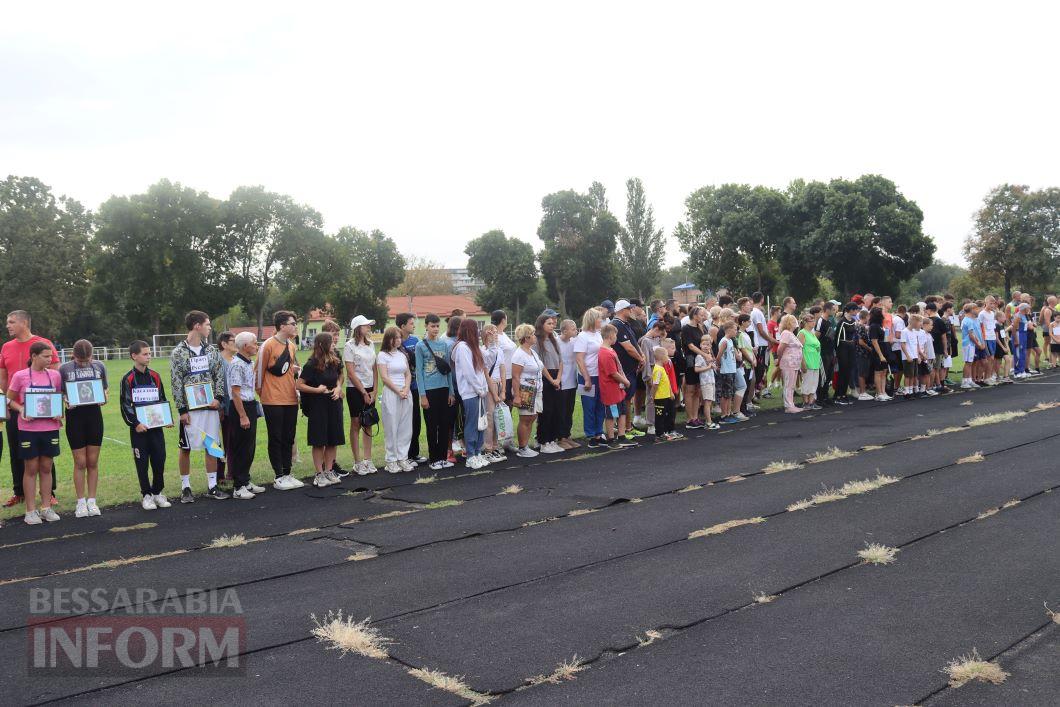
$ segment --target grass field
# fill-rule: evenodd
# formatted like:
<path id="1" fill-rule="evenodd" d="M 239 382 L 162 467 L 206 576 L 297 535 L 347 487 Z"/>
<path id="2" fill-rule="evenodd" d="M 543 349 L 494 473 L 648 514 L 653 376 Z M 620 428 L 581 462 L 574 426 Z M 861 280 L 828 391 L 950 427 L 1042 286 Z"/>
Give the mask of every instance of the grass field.
<path id="1" fill-rule="evenodd" d="M 130 449 L 127 427 L 122 420 L 117 402 L 117 380 L 131 368 L 131 361 L 106 361 L 111 399 L 103 408 L 105 437 L 100 459 L 100 478 L 97 496 L 101 506 L 139 500 L 139 488 Z M 59 512 L 72 514 L 75 497 L 72 474 L 72 458 L 63 432 L 61 439 L 62 453 L 56 460 L 58 479 L 57 495 L 60 500 Z M 270 483 L 274 478 L 267 459 L 265 423 L 262 419 L 258 425 L 258 444 L 251 477 L 258 483 Z M 166 492 L 171 497 L 178 495 L 180 484 L 177 468 L 177 429 L 167 430 Z M 297 435 L 298 459 L 295 465 L 296 474 L 304 477 L 312 472 L 310 449 L 305 443 L 306 419 L 300 416 Z M 197 494 L 207 490 L 201 452 L 192 456 L 192 486 Z M 5 501 L 11 493 L 9 460 L 5 459 L 0 464 L 0 494 Z M 169 358 L 163 357 L 153 361 L 152 366 L 163 378 L 169 397 Z M 373 460 L 378 467 L 383 465 L 383 438 L 381 430 L 376 436 L 373 445 Z M 582 437 L 582 413 L 579 396 L 574 413 L 573 436 Z M 339 450 L 339 463 L 347 469 L 352 463 L 352 452 L 348 444 Z M 781 402 L 778 396 L 763 400 L 762 410 L 780 408 Z M 22 514 L 23 508 L 0 510 L 0 518 L 9 518 Z M 961 364 L 956 361 L 950 379 L 959 379 Z M 421 429 L 420 450 L 426 454 L 425 431 Z M 300 361 L 308 357 L 308 352 L 298 352 Z M 3 454 L 8 455 L 5 438 Z"/>

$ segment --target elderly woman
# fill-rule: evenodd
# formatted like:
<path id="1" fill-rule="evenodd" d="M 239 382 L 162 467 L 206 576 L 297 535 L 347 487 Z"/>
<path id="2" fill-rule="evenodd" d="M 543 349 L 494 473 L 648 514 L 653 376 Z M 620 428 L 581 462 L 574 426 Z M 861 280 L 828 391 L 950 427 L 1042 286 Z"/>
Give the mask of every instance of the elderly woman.
<path id="1" fill-rule="evenodd" d="M 584 313 L 582 321 L 582 330 L 574 340 L 573 348 L 578 375 L 583 415 L 583 429 L 589 447 L 598 447 L 604 444 L 603 433 L 604 409 L 601 401 L 598 380 L 598 356 L 602 341 L 600 330 L 601 315 L 596 308 L 590 308 Z"/>
<path id="2" fill-rule="evenodd" d="M 515 330 L 515 337 L 518 347 L 512 358 L 512 375 L 513 399 L 519 411 L 518 438 L 518 457 L 535 457 L 539 453 L 529 447 L 530 433 L 535 420 L 542 409 L 542 380 L 544 365 L 534 347 L 537 342 L 535 326 L 521 323 Z"/>
<path id="3" fill-rule="evenodd" d="M 786 314 L 781 318 L 779 326 L 780 335 L 777 355 L 783 380 L 783 396 L 785 413 L 799 413 L 803 411 L 801 407 L 795 407 L 794 396 L 798 376 L 803 367 L 803 344 L 796 336 L 794 332 L 798 325 L 798 321 L 794 315 Z"/>
<path id="4" fill-rule="evenodd" d="M 255 398 L 255 372 L 253 360 L 258 350 L 258 343 L 255 334 L 248 332 L 241 332 L 234 337 L 235 355 L 228 366 L 226 375 L 227 395 L 231 402 L 231 419 L 226 446 L 227 468 L 233 480 L 233 497 L 240 500 L 251 500 L 257 494 L 265 492 L 265 488 L 251 483 L 250 470 L 254 460 L 256 445 L 257 421 L 261 414 L 259 404 Z"/>

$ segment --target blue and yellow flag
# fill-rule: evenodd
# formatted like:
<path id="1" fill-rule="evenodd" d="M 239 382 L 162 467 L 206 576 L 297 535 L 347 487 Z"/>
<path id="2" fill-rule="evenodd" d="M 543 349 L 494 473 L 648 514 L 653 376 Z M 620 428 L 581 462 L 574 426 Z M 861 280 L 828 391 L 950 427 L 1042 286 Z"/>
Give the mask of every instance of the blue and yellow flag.
<path id="1" fill-rule="evenodd" d="M 210 455 L 220 459 L 223 459 L 225 455 L 223 450 L 215 439 L 200 429 L 203 444 L 206 451 Z"/>

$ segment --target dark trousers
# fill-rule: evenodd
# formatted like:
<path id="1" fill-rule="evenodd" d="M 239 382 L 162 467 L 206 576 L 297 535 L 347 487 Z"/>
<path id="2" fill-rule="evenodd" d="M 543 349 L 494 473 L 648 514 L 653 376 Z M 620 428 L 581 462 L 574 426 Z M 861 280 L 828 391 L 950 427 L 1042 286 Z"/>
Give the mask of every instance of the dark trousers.
<path id="1" fill-rule="evenodd" d="M 755 390 L 748 391 L 753 395 L 759 390 L 765 387 L 766 383 L 765 379 L 768 366 L 769 346 L 762 346 L 755 349 L 756 364 L 754 369 L 755 383 Z"/>
<path id="2" fill-rule="evenodd" d="M 292 450 L 295 442 L 296 428 L 299 409 L 297 405 L 262 405 L 267 429 L 268 446 L 267 447 L 270 464 L 277 478 L 290 473 L 292 466 Z"/>
<path id="3" fill-rule="evenodd" d="M 252 402 L 244 402 L 245 408 L 250 424 L 248 430 L 241 427 L 237 413 L 232 415 L 234 423 L 229 429 L 225 448 L 229 472 L 233 480 L 234 488 L 238 489 L 250 483 L 250 470 L 255 457 L 257 417 L 256 404 Z"/>
<path id="4" fill-rule="evenodd" d="M 572 388 L 563 390 L 557 391 L 559 398 L 559 419 L 557 423 L 556 432 L 557 439 L 569 439 L 571 435 L 573 422 L 573 414 L 576 402 L 577 388 Z"/>
<path id="5" fill-rule="evenodd" d="M 851 386 L 856 386 L 856 354 L 854 345 L 850 344 L 840 343 L 837 351 L 838 371 L 837 384 L 834 393 L 835 397 L 844 397 L 848 395 L 848 391 Z"/>
<path id="6" fill-rule="evenodd" d="M 414 460 L 420 456 L 420 445 L 419 441 L 421 432 L 421 410 L 418 403 L 419 395 L 415 390 L 411 390 L 410 395 L 414 402 L 412 406 L 412 435 L 409 448 L 408 458 Z"/>
<path id="7" fill-rule="evenodd" d="M 541 444 L 555 441 L 561 438 L 559 434 L 562 417 L 562 392 L 543 378 L 542 403 L 542 411 L 538 414 L 537 421 L 536 439 Z M 555 378 L 558 374 L 558 369 L 550 369 L 548 374 Z"/>
<path id="8" fill-rule="evenodd" d="M 136 471 L 142 496 L 160 494 L 164 487 L 164 469 L 166 458 L 166 451 L 165 438 L 162 428 L 152 428 L 140 434 L 130 427 L 130 443 L 132 447 Z M 152 472 L 150 480 L 148 474 L 149 464 Z"/>
<path id="9" fill-rule="evenodd" d="M 426 390 L 425 396 L 428 402 L 428 408 L 423 411 L 426 423 L 426 433 L 429 462 L 444 461 L 447 457 L 448 446 L 450 441 L 452 423 L 451 409 L 448 402 L 449 394 L 448 387 Z M 418 436 L 418 432 L 414 432 L 414 438 Z M 413 407 L 418 407 L 418 401 Z M 410 446 L 410 458 L 412 454 Z"/>
<path id="10" fill-rule="evenodd" d="M 675 427 L 675 416 L 676 412 L 673 398 L 654 400 L 655 408 L 655 418 L 656 434 L 660 435 L 673 432 Z"/>
<path id="11" fill-rule="evenodd" d="M 19 414 L 9 409 L 7 428 L 8 434 L 7 438 L 12 478 L 13 496 L 24 496 L 23 488 L 24 462 L 19 455 L 20 443 L 18 426 Z M 54 496 L 57 479 L 53 461 L 52 486 L 52 492 Z"/>
<path id="12" fill-rule="evenodd" d="M 825 401 L 828 397 L 828 390 L 832 380 L 833 373 L 835 369 L 835 355 L 829 339 L 825 339 L 822 343 L 821 349 L 822 355 L 822 364 L 816 399 L 818 401 Z"/>
<path id="13" fill-rule="evenodd" d="M 217 480 L 221 481 L 231 477 L 231 473 L 228 467 L 228 458 L 227 451 L 230 445 L 231 428 L 233 424 L 237 427 L 239 426 L 238 418 L 233 407 L 227 410 L 221 419 L 221 444 L 226 453 L 226 459 L 217 459 Z"/>
<path id="14" fill-rule="evenodd" d="M 755 369 L 748 369 L 743 366 L 742 371 L 737 374 L 743 376 L 746 384 L 746 388 L 741 399 L 740 412 L 746 414 L 747 412 L 747 406 L 753 397 L 755 392 L 755 389 L 752 384 L 752 377 Z"/>

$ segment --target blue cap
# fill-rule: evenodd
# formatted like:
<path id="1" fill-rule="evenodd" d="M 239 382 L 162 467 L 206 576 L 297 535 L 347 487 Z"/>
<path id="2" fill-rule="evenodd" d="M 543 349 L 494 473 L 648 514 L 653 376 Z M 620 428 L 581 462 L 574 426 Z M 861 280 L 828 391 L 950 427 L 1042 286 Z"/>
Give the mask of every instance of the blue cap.
<path id="1" fill-rule="evenodd" d="M 545 307 L 547 308 L 543 310 L 542 315 L 554 318 L 559 316 L 558 312 L 550 307 Z"/>
<path id="2" fill-rule="evenodd" d="M 614 309 L 614 302 L 608 299 L 605 299 L 600 306 L 604 307 L 611 311 L 615 310 Z"/>

